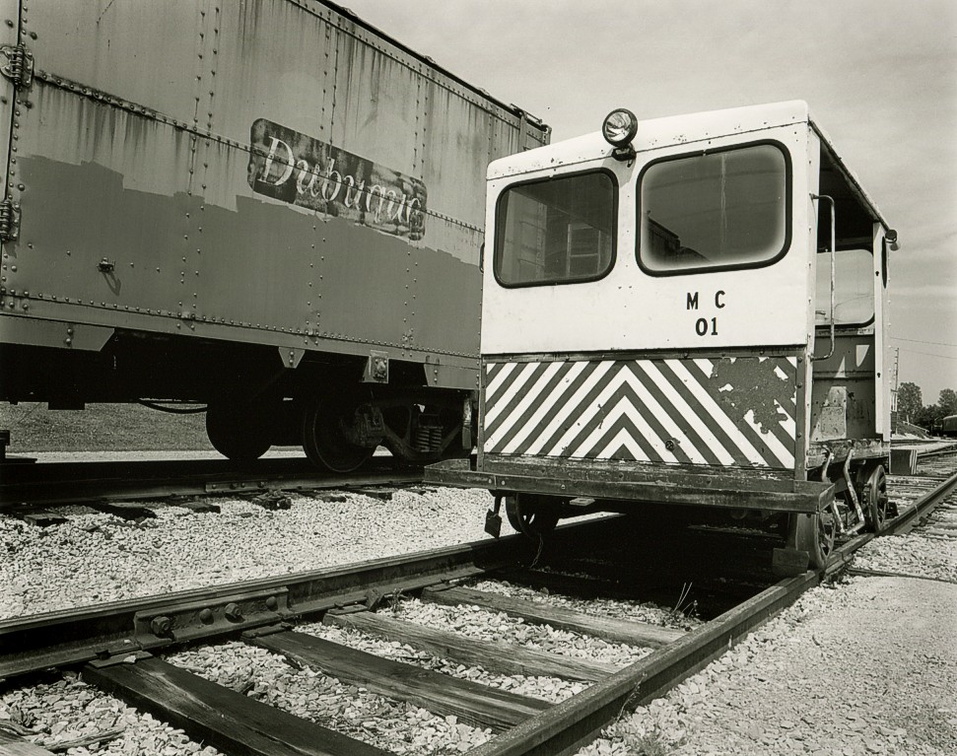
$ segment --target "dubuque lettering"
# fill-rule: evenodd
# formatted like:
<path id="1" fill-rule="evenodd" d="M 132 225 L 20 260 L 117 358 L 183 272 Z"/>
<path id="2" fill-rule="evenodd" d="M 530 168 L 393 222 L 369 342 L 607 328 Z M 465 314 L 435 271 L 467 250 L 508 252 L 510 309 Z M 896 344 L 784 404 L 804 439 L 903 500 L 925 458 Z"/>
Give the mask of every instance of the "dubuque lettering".
<path id="1" fill-rule="evenodd" d="M 405 236 L 413 240 L 421 239 L 425 232 L 427 192 L 423 182 L 265 119 L 258 119 L 251 127 L 251 146 L 248 180 L 254 192 L 296 205 L 353 221 L 394 235 Z"/>

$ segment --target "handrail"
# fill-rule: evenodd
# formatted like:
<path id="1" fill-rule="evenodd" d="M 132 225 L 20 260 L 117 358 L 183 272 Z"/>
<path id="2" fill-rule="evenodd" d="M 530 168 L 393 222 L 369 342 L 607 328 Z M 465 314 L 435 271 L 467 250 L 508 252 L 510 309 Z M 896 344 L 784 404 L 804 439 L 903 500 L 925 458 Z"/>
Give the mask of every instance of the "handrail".
<path id="1" fill-rule="evenodd" d="M 822 356 L 811 355 L 810 359 L 813 361 L 829 359 L 834 353 L 835 349 L 835 289 L 836 267 L 836 219 L 835 202 L 833 198 L 827 195 L 818 195 L 812 194 L 810 199 L 827 200 L 830 204 L 830 213 L 831 217 L 830 230 L 830 321 L 830 349 L 826 355 Z"/>

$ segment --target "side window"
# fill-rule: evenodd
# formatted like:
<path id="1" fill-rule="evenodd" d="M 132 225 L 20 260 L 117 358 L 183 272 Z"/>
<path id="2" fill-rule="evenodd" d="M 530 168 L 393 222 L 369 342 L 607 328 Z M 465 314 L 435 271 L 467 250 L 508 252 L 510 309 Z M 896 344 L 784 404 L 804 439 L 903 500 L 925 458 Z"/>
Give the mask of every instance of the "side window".
<path id="1" fill-rule="evenodd" d="M 774 143 L 759 143 L 741 147 L 661 160 L 647 166 L 640 179 L 639 204 L 640 230 L 637 261 L 645 271 L 653 275 L 670 275 L 716 268 L 755 267 L 772 263 L 786 252 L 790 239 L 790 164 L 784 148 Z"/>
<path id="2" fill-rule="evenodd" d="M 497 203 L 494 271 L 496 279 L 505 287 L 570 283 L 595 280 L 607 274 L 614 261 L 616 224 L 617 184 L 612 174 L 598 171 L 518 184 L 505 190 Z"/>
<path id="3" fill-rule="evenodd" d="M 871 251 L 864 249 L 837 250 L 835 257 L 835 285 L 834 316 L 836 325 L 865 325 L 874 319 L 874 261 Z M 830 303 L 831 262 L 829 253 L 823 252 L 817 255 L 816 280 L 815 319 L 816 325 L 830 325 Z"/>

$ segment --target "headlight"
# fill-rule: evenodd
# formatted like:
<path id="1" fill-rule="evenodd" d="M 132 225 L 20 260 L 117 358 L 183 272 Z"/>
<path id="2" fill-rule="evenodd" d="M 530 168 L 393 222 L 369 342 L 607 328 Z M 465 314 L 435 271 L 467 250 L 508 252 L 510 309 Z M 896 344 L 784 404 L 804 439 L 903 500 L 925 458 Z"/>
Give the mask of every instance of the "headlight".
<path id="1" fill-rule="evenodd" d="M 602 127 L 602 133 L 605 139 L 614 147 L 623 147 L 628 145 L 636 136 L 638 129 L 638 119 L 631 111 L 623 108 L 614 110 L 605 117 Z"/>

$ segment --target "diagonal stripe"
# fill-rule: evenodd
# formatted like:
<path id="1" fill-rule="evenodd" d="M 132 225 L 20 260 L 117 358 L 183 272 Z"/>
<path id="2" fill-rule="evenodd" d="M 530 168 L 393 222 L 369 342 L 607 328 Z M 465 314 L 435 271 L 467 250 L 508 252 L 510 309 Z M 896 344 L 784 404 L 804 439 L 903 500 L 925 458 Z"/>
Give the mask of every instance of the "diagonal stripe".
<path id="1" fill-rule="evenodd" d="M 622 417 L 602 437 L 589 456 L 600 458 L 622 458 L 621 449 L 625 450 L 624 458 L 642 462 L 655 461 L 661 461 L 647 440 L 628 418 Z"/>
<path id="2" fill-rule="evenodd" d="M 732 436 L 745 453 L 752 464 L 777 467 L 783 464 L 771 450 L 769 434 L 762 434 L 754 422 L 746 417 L 732 417 L 724 407 L 720 397 L 723 386 L 718 386 L 718 381 L 711 378 L 711 369 L 704 373 L 703 364 L 711 365 L 710 361 L 700 360 L 692 360 L 685 363 L 689 373 L 697 379 L 714 406 L 726 422 L 722 423 L 726 430 L 734 429 Z"/>
<path id="3" fill-rule="evenodd" d="M 662 377 L 689 407 L 689 417 L 700 423 L 703 435 L 706 431 L 714 441 L 710 448 L 727 464 L 746 465 L 750 462 L 745 453 L 740 449 L 715 416 L 705 407 L 692 385 L 693 381 L 681 367 L 680 362 L 672 360 L 657 361 L 656 366 Z M 703 391 L 699 384 L 693 383 L 699 391 Z"/>
<path id="4" fill-rule="evenodd" d="M 700 418 L 696 409 L 697 404 L 686 390 L 683 392 L 671 384 L 666 375 L 677 381 L 661 360 L 653 361 L 637 361 L 636 368 L 643 382 L 654 392 L 661 396 L 660 404 L 671 408 L 670 412 L 707 464 L 716 465 L 729 465 L 734 463 L 734 459 L 716 438 L 714 434 Z"/>
<path id="5" fill-rule="evenodd" d="M 488 439 L 502 451 L 502 445 L 510 442 L 516 434 L 520 435 L 527 431 L 527 422 L 541 407 L 542 398 L 552 396 L 557 385 L 568 368 L 569 363 L 559 362 L 542 363 L 546 368 L 538 372 L 528 383 L 520 396 L 520 401 L 509 408 L 507 417 L 504 414 L 488 427 Z"/>
<path id="6" fill-rule="evenodd" d="M 598 363 L 582 361 L 571 364 L 576 376 L 571 382 L 571 386 L 557 393 L 553 396 L 545 396 L 537 397 L 541 405 L 540 411 L 550 424 L 558 425 L 564 417 L 555 408 L 561 405 L 555 404 L 560 400 L 564 403 L 571 389 L 577 390 L 583 383 L 595 380 L 593 376 L 605 371 L 610 363 Z M 501 435 L 493 436 L 486 434 L 485 450 L 498 453 L 502 451 L 498 444 L 502 437 Z"/>
<path id="7" fill-rule="evenodd" d="M 562 456 L 589 456 L 607 433 L 608 423 L 615 423 L 623 413 L 636 425 L 638 435 L 650 444 L 655 454 L 652 459 L 671 462 L 688 461 L 687 455 L 679 447 L 670 452 L 665 445 L 670 435 L 638 397 L 633 384 L 638 384 L 627 367 L 622 366 L 597 399 L 596 404 L 599 408 L 577 434 L 566 443 Z"/>
<path id="8" fill-rule="evenodd" d="M 774 372 L 783 379 L 788 379 L 789 376 L 793 376 L 796 384 L 797 370 L 797 358 L 792 356 L 781 358 Z M 792 419 L 796 417 L 796 387 L 793 387 L 790 395 L 777 397 L 781 407 Z"/>
<path id="9" fill-rule="evenodd" d="M 509 365 L 513 365 L 516 363 L 498 362 L 488 362 L 486 364 L 485 377 L 487 386 L 496 380 L 496 376 Z"/>
<path id="10" fill-rule="evenodd" d="M 489 413 L 495 411 L 496 406 L 505 392 L 519 374 L 519 363 L 504 363 L 500 370 L 494 372 L 494 380 L 486 379 L 485 398 L 482 410 L 484 419 L 488 417 Z M 491 366 L 486 374 L 492 373 Z"/>
<path id="11" fill-rule="evenodd" d="M 636 382 L 636 388 L 652 415 L 659 418 L 671 437 L 678 443 L 690 462 L 697 464 L 719 464 L 719 459 L 702 439 L 688 420 L 689 413 L 687 405 L 662 391 L 650 376 L 648 371 L 654 369 L 650 361 L 633 361 L 628 366 Z"/>
<path id="12" fill-rule="evenodd" d="M 678 424 L 669 410 L 675 410 L 666 403 L 659 402 L 655 395 L 642 380 L 643 375 L 638 369 L 636 360 L 626 364 L 628 383 L 637 395 L 640 404 L 636 405 L 641 411 L 644 417 L 655 429 L 656 434 L 666 442 L 672 440 L 675 447 L 672 451 L 677 461 L 684 463 L 691 462 L 698 464 L 705 463 L 704 458 L 691 439 Z"/>
<path id="13" fill-rule="evenodd" d="M 490 435 L 501 422 L 500 418 L 507 419 L 524 397 L 528 389 L 547 368 L 548 363 L 525 363 L 510 374 L 511 379 L 507 386 L 503 386 L 500 390 L 496 387 L 494 399 L 484 418 L 485 432 Z"/>
<path id="14" fill-rule="evenodd" d="M 586 362 L 570 362 L 554 363 L 558 368 L 550 374 L 548 384 L 541 389 L 514 425 L 510 427 L 508 435 L 504 433 L 489 440 L 501 453 L 510 454 L 522 453 L 553 417 L 555 409 L 562 406 L 562 397 L 570 392 L 584 380 L 583 373 Z"/>
<path id="15" fill-rule="evenodd" d="M 624 432 L 642 449 L 644 460 L 660 462 L 687 462 L 687 457 L 677 445 L 674 451 L 669 451 L 665 446 L 667 434 L 651 416 L 643 414 L 639 408 L 634 406 L 635 398 L 632 388 L 626 384 L 619 387 L 608 403 L 612 406 L 604 420 L 581 444 L 574 456 L 597 457 L 610 446 L 621 446 L 620 433 Z"/>
<path id="16" fill-rule="evenodd" d="M 580 418 L 582 412 L 593 406 L 595 397 L 601 392 L 605 376 L 612 370 L 614 363 L 610 362 L 590 363 L 582 375 L 584 379 L 562 407 L 555 409 L 553 419 L 532 446 L 528 448 L 527 453 L 555 456 L 554 450 L 564 435 Z"/>
<path id="17" fill-rule="evenodd" d="M 703 359 L 695 360 L 667 360 L 668 364 L 677 375 L 682 378 L 689 389 L 702 406 L 703 411 L 715 421 L 728 437 L 732 446 L 748 464 L 763 465 L 763 456 L 754 446 L 750 440 L 727 414 L 716 398 L 710 392 L 721 387 L 712 386 L 714 382 L 710 380 L 711 368 L 711 361 Z"/>
<path id="18" fill-rule="evenodd" d="M 637 460 L 710 465 L 749 465 L 793 468 L 795 447 L 796 357 L 775 357 L 755 371 L 754 358 L 739 358 L 721 362 L 720 371 L 714 362 L 703 358 L 586 362 L 488 363 L 487 368 L 484 450 L 502 454 L 607 459 L 619 457 Z M 752 381 L 764 373 L 770 381 L 763 394 L 774 402 L 775 416 L 758 406 L 760 422 L 738 397 L 725 393 L 737 384 L 739 397 L 747 384 L 735 380 L 737 359 L 750 360 L 739 366 L 742 377 Z"/>
<path id="19" fill-rule="evenodd" d="M 572 399 L 594 372 L 594 368 L 586 362 L 580 361 L 571 364 L 571 368 L 563 378 L 561 390 L 553 397 L 548 397 L 549 401 L 543 401 L 539 409 L 531 419 L 524 439 L 518 439 L 511 449 L 512 453 L 521 454 L 529 453 L 535 443 L 544 441 L 562 421 L 562 412 L 564 408 L 572 403 Z"/>
<path id="20" fill-rule="evenodd" d="M 575 403 L 562 408 L 559 417 L 560 422 L 559 426 L 546 442 L 542 450 L 546 456 L 568 456 L 567 450 L 571 441 L 587 428 L 591 429 L 601 421 L 603 398 L 607 398 L 610 382 L 614 379 L 616 363 L 600 363 L 605 366 L 604 370 L 595 369 L 574 398 Z"/>
<path id="21" fill-rule="evenodd" d="M 766 461 L 773 466 L 792 467 L 794 462 L 793 451 L 780 441 L 773 430 L 769 432 L 764 432 L 754 418 L 754 410 L 748 410 L 743 419 L 753 433 L 762 439 L 768 451 Z M 786 431 L 778 425 L 772 427 L 779 429 L 786 437 Z"/>

